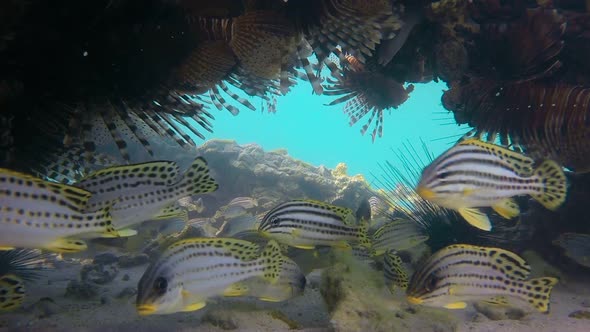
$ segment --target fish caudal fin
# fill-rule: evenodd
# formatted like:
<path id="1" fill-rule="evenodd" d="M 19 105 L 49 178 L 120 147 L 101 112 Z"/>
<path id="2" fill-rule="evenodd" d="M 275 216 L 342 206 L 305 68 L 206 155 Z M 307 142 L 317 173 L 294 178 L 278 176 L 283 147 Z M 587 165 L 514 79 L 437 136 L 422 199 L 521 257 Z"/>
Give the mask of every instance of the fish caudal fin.
<path id="1" fill-rule="evenodd" d="M 263 275 L 264 279 L 268 280 L 271 284 L 275 284 L 279 279 L 280 274 L 283 260 L 281 251 L 280 247 L 276 241 L 272 240 L 268 242 L 268 243 L 262 253 L 260 259 L 264 266 L 263 271 Z"/>
<path id="2" fill-rule="evenodd" d="M 531 290 L 528 292 L 522 292 L 527 301 L 539 311 L 545 313 L 549 312 L 550 302 L 550 296 L 552 289 L 557 283 L 559 279 L 548 277 L 544 277 L 540 278 L 532 279 L 526 282 L 526 285 L 531 287 Z"/>
<path id="3" fill-rule="evenodd" d="M 60 253 L 70 253 L 83 251 L 87 249 L 87 245 L 84 241 L 77 239 L 57 239 L 42 249 L 44 249 Z"/>
<path id="4" fill-rule="evenodd" d="M 407 289 L 409 281 L 407 274 L 403 265 L 402 259 L 392 250 L 390 250 L 385 253 L 384 260 L 384 276 L 386 281 L 388 285 L 389 290 L 393 293 L 396 286 L 404 290 Z"/>
<path id="5" fill-rule="evenodd" d="M 197 194 L 212 192 L 218 189 L 218 184 L 210 175 L 208 166 L 206 160 L 199 156 L 190 166 L 184 175 L 182 180 L 177 185 L 181 195 L 184 197 Z"/>
<path id="6" fill-rule="evenodd" d="M 490 231 L 492 228 L 490 221 L 486 214 L 483 213 L 477 209 L 471 208 L 462 208 L 458 210 L 458 211 L 461 216 L 470 224 L 473 226 L 486 231 Z"/>
<path id="7" fill-rule="evenodd" d="M 500 201 L 493 205 L 492 208 L 501 216 L 506 219 L 512 219 L 520 214 L 520 209 L 517 203 L 512 199 L 508 198 Z"/>
<path id="8" fill-rule="evenodd" d="M 535 176 L 539 179 L 543 186 L 540 193 L 532 194 L 532 197 L 549 210 L 555 210 L 565 201 L 567 192 L 567 183 L 565 175 L 561 167 L 555 162 L 551 160 L 545 160 L 534 172 Z"/>
<path id="9" fill-rule="evenodd" d="M 6 311 L 15 309 L 21 306 L 23 302 L 25 297 L 25 293 L 24 282 L 21 278 L 13 274 L 8 274 L 0 276 L 0 294 L 2 294 L 0 297 L 0 311 Z"/>
<path id="10" fill-rule="evenodd" d="M 368 229 L 369 227 L 368 222 L 364 221 L 362 221 L 359 226 L 358 237 L 358 241 L 360 245 L 368 249 L 372 247 L 372 243 L 371 238 L 369 235 Z"/>

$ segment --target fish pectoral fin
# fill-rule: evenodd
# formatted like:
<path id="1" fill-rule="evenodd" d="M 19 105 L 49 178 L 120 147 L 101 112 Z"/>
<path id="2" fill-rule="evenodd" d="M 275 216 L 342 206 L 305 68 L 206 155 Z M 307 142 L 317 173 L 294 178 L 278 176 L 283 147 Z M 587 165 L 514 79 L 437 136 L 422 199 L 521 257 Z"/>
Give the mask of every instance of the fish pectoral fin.
<path id="1" fill-rule="evenodd" d="M 248 292 L 249 288 L 245 285 L 242 283 L 238 282 L 233 284 L 226 288 L 223 292 L 223 296 L 230 297 L 242 296 L 246 294 Z"/>
<path id="2" fill-rule="evenodd" d="M 294 245 L 293 247 L 300 249 L 310 250 L 315 249 L 315 246 L 313 245 Z"/>
<path id="3" fill-rule="evenodd" d="M 182 312 L 188 312 L 200 310 L 206 306 L 206 302 L 196 302 L 198 303 L 193 303 L 188 305 L 181 309 Z"/>
<path id="4" fill-rule="evenodd" d="M 336 242 L 333 247 L 337 249 L 348 250 L 352 250 L 352 247 L 348 242 L 344 241 L 339 241 L 341 242 Z"/>
<path id="5" fill-rule="evenodd" d="M 291 235 L 295 237 L 300 237 L 301 235 L 301 230 L 296 228 L 294 228 L 293 230 L 292 228 Z"/>
<path id="6" fill-rule="evenodd" d="M 473 195 L 477 190 L 473 188 L 467 188 L 463 189 L 462 193 L 463 197 L 467 197 Z"/>
<path id="7" fill-rule="evenodd" d="M 121 237 L 128 237 L 133 236 L 138 234 L 137 230 L 131 229 L 121 229 L 123 230 L 118 230 L 117 232 L 120 238 Z"/>
<path id="8" fill-rule="evenodd" d="M 501 216 L 506 219 L 512 219 L 520 214 L 520 210 L 518 205 L 512 198 L 507 198 L 500 201 L 492 206 L 493 210 L 497 212 Z"/>
<path id="9" fill-rule="evenodd" d="M 449 303 L 444 306 L 444 308 L 451 309 L 462 309 L 466 308 L 467 304 L 466 302 L 452 302 L 454 303 Z"/>
<path id="10" fill-rule="evenodd" d="M 4 246 L 0 246 L 0 251 L 7 251 L 15 249 L 15 247 Z"/>
<path id="11" fill-rule="evenodd" d="M 49 250 L 56 252 L 65 253 L 82 251 L 87 249 L 87 245 L 84 241 L 76 239 L 58 239 L 43 248 Z"/>
<path id="12" fill-rule="evenodd" d="M 284 300 L 284 299 L 279 298 L 275 298 L 267 296 L 262 296 L 264 297 L 258 297 L 259 300 L 267 302 L 280 302 Z"/>
<path id="13" fill-rule="evenodd" d="M 492 226 L 488 217 L 483 213 L 477 209 L 473 208 L 462 208 L 458 210 L 458 211 L 461 216 L 470 224 L 473 226 L 486 231 L 491 231 Z"/>

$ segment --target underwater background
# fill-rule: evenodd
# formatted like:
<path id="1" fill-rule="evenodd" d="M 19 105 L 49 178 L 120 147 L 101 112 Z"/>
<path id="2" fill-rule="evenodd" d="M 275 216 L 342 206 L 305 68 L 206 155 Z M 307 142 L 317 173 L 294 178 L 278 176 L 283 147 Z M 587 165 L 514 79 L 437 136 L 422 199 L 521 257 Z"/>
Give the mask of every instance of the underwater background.
<path id="1" fill-rule="evenodd" d="M 590 332 L 590 8 L 589 0 L 145 0 L 5 0 L 0 2 L 0 331 L 279 331 Z"/>
<path id="2" fill-rule="evenodd" d="M 360 136 L 359 133 L 363 120 L 353 126 L 347 126 L 347 119 L 339 106 L 326 106 L 333 98 L 326 96 L 311 95 L 310 87 L 304 82 L 300 82 L 285 96 L 280 97 L 277 101 L 277 112 L 273 114 L 241 108 L 238 124 L 230 112 L 214 112 L 215 120 L 215 132 L 205 134 L 206 139 L 233 139 L 239 144 L 256 143 L 266 150 L 286 149 L 291 156 L 317 166 L 323 165 L 333 169 L 339 162 L 345 162 L 350 175 L 361 174 L 372 182 L 372 175 L 377 176 L 383 174 L 377 164 L 389 160 L 397 167 L 403 169 L 400 159 L 392 158 L 392 151 L 402 150 L 407 143 L 425 141 L 431 154 L 438 155 L 449 147 L 470 129 L 467 125 L 457 125 L 452 118 L 452 114 L 443 108 L 441 100 L 443 90 L 448 88 L 444 82 L 434 83 L 416 84 L 411 98 L 397 109 L 389 111 L 387 123 L 384 129 L 384 138 L 371 141 L 370 135 Z"/>

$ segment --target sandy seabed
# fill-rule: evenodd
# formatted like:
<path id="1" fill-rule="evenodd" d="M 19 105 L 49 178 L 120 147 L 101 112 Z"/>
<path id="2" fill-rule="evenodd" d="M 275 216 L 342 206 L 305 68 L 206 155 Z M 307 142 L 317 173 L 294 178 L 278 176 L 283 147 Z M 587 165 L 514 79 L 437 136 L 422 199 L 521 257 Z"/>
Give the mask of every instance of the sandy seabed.
<path id="1" fill-rule="evenodd" d="M 135 295 L 117 297 L 123 290 L 135 288 L 147 265 L 128 268 L 120 268 L 114 280 L 107 284 L 99 287 L 99 294 L 92 299 L 84 300 L 65 297 L 65 291 L 70 280 L 79 278 L 80 264 L 68 263 L 55 269 L 46 271 L 41 279 L 27 285 L 27 296 L 24 306 L 18 310 L 0 315 L 0 331 L 210 331 L 236 330 L 241 331 L 333 331 L 329 314 L 319 291 L 319 273 L 312 273 L 308 278 L 308 285 L 303 296 L 280 303 L 271 303 L 245 298 L 224 299 L 210 302 L 202 311 L 143 317 L 137 315 L 134 304 Z M 446 326 L 442 329 L 463 332 L 512 331 L 559 332 L 590 331 L 590 319 L 570 318 L 571 313 L 580 310 L 590 310 L 590 280 L 571 280 L 566 283 L 562 282 L 555 287 L 552 296 L 550 314 L 532 313 L 518 320 L 490 320 L 470 306 L 464 310 L 439 309 L 460 322 L 453 326 Z M 397 294 L 395 300 L 403 301 L 402 294 Z M 408 331 L 418 331 L 409 326 Z M 417 310 L 414 314 L 419 315 L 421 311 Z"/>

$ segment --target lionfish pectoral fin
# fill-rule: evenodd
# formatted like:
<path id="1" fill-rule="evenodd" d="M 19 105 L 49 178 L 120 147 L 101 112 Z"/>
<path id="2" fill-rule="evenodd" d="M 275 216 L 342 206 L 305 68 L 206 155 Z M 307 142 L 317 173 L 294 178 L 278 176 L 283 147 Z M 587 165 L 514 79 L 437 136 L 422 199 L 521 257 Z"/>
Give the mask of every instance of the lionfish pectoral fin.
<path id="1" fill-rule="evenodd" d="M 467 304 L 466 302 L 452 302 L 454 303 L 449 303 L 444 306 L 444 308 L 451 309 L 462 309 L 466 308 Z"/>
<path id="2" fill-rule="evenodd" d="M 512 219 L 520 214 L 520 210 L 518 204 L 514 200 L 510 198 L 506 198 L 498 202 L 492 206 L 493 210 L 501 216 L 506 219 Z"/>
<path id="3" fill-rule="evenodd" d="M 471 208 L 462 208 L 458 210 L 458 211 L 461 216 L 470 224 L 473 226 L 486 231 L 491 231 L 492 226 L 488 217 L 483 213 L 477 209 Z"/>

